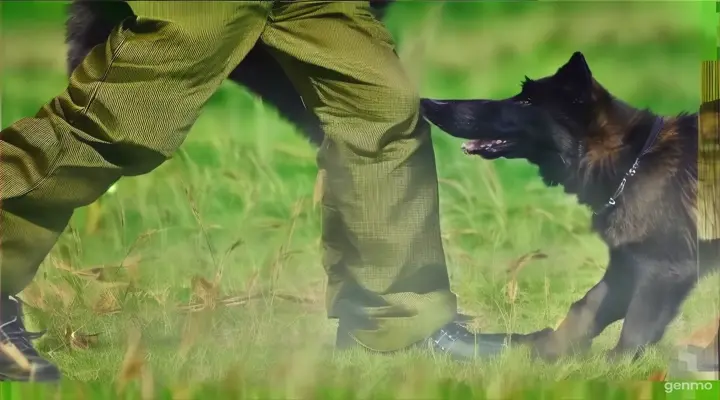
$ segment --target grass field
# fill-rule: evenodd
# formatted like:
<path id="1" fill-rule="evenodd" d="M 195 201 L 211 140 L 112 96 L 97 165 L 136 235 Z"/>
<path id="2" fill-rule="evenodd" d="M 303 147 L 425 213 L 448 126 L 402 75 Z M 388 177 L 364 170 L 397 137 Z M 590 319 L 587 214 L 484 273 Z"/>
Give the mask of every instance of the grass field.
<path id="1" fill-rule="evenodd" d="M 176 396 L 189 396 L 201 382 L 225 382 L 248 398 L 378 397 L 429 398 L 447 394 L 447 380 L 468 385 L 460 395 L 480 386 L 490 396 L 508 395 L 526 385 L 569 379 L 642 379 L 664 363 L 674 342 L 712 321 L 719 311 L 717 278 L 708 279 L 694 292 L 660 346 L 639 363 L 616 366 L 603 362 L 601 353 L 618 339 L 618 323 L 596 340 L 596 357 L 549 365 L 530 360 L 524 350 L 514 350 L 496 360 L 465 365 L 418 353 L 390 357 L 333 353 L 334 324 L 324 319 L 324 274 L 319 261 L 319 213 L 312 201 L 315 178 L 314 150 L 290 126 L 240 88 L 228 83 L 214 96 L 178 155 L 150 175 L 120 181 L 115 192 L 103 197 L 100 224 L 95 232 L 87 231 L 87 209 L 79 211 L 31 286 L 23 294 L 34 326 L 50 330 L 39 346 L 72 380 L 125 382 L 139 376 L 142 383 L 172 387 Z M 671 114 L 699 106 L 701 53 L 715 42 L 714 31 L 700 25 L 700 2 L 586 3 L 405 3 L 391 9 L 388 22 L 406 67 L 428 97 L 498 97 L 515 93 L 523 76 L 538 77 L 552 72 L 576 50 L 583 50 L 597 78 L 614 93 L 632 104 Z M 484 331 L 529 331 L 557 324 L 567 311 L 602 275 L 607 257 L 603 243 L 589 231 L 589 212 L 560 190 L 544 188 L 533 167 L 523 161 L 486 161 L 461 155 L 459 141 L 433 131 L 441 181 L 442 221 L 453 289 L 459 296 L 463 312 L 477 316 L 474 326 Z M 65 83 L 62 9 L 55 3 L 2 5 L 2 126 L 35 113 L 40 106 L 62 90 Z M 514 280 L 507 270 L 521 258 L 537 250 L 548 257 L 527 262 Z M 189 311 L 182 305 L 210 303 L 222 297 L 231 299 L 213 310 Z M 214 287 L 215 277 L 222 269 L 222 279 Z"/>

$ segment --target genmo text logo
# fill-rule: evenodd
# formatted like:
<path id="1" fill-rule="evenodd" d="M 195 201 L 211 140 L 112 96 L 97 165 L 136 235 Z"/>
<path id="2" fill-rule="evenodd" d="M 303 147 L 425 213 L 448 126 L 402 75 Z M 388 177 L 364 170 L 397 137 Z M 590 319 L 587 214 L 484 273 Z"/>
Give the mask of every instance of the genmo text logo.
<path id="1" fill-rule="evenodd" d="M 675 391 L 708 391 L 712 390 L 716 388 L 716 386 L 720 385 L 720 381 L 697 381 L 693 382 L 665 382 L 663 386 L 666 393 L 671 393 Z"/>

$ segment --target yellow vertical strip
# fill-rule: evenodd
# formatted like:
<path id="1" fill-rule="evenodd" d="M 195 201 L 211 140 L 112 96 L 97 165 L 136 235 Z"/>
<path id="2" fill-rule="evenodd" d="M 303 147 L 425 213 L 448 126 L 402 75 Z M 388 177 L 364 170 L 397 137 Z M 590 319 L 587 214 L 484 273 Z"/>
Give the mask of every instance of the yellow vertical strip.
<path id="1" fill-rule="evenodd" d="M 715 239 L 720 238 L 720 63 L 716 60 L 702 62 L 702 103 L 699 115 L 698 166 L 698 235 L 699 239 Z"/>

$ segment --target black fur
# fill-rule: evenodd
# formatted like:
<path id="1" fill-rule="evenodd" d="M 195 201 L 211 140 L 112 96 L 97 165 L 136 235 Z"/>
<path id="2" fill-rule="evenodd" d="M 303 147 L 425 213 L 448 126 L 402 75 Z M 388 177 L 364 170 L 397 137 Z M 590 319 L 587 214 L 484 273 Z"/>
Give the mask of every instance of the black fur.
<path id="1" fill-rule="evenodd" d="M 282 116 L 290 122 L 317 147 L 321 144 L 324 134 L 317 118 L 305 108 L 303 101 L 280 66 L 271 55 L 258 45 L 253 48 L 246 57 L 230 75 L 229 79 L 247 88 L 260 97 L 263 101 L 276 108 Z M 66 26 L 66 40 L 68 47 L 68 73 L 72 72 L 82 61 L 92 48 L 104 42 L 109 36 L 113 28 L 126 19 L 134 15 L 129 5 L 123 0 L 75 0 L 69 6 L 69 16 Z M 369 1 L 378 18 L 383 18 L 387 8 L 394 0 Z"/>
<path id="2" fill-rule="evenodd" d="M 622 334 L 611 355 L 632 354 L 636 356 L 648 345 L 658 342 L 699 278 L 718 266 L 718 237 L 698 237 L 697 223 L 698 137 L 697 114 L 664 117 L 662 128 L 656 141 L 651 140 L 652 126 L 659 117 L 648 110 L 638 110 L 614 97 L 595 80 L 582 54 L 577 52 L 554 75 L 536 80 L 526 78 L 520 93 L 505 100 L 421 100 L 426 118 L 451 135 L 472 140 L 464 145 L 465 152 L 488 159 L 503 157 L 525 159 L 538 166 L 539 173 L 547 185 L 560 185 L 569 193 L 577 195 L 579 201 L 594 210 L 593 229 L 603 238 L 609 249 L 610 261 L 604 277 L 584 297 L 573 305 L 565 320 L 557 330 L 547 329 L 533 334 L 515 336 L 520 341 L 528 342 L 541 357 L 552 359 L 568 354 L 574 349 L 587 349 L 594 338 L 613 322 L 624 319 Z M 640 158 L 639 167 L 634 176 L 630 176 L 614 207 L 604 208 L 647 143 L 651 143 L 650 152 Z"/>

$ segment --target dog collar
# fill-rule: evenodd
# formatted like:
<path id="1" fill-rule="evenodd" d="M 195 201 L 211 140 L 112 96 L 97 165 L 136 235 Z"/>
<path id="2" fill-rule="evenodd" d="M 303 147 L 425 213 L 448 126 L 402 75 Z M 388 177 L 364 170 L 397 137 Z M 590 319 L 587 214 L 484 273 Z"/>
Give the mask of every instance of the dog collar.
<path id="1" fill-rule="evenodd" d="M 644 146 L 631 167 L 625 174 L 614 194 L 600 210 L 592 212 L 593 214 L 598 215 L 603 213 L 616 205 L 616 201 L 622 193 L 624 189 L 628 179 L 636 174 L 641 158 L 648 153 L 657 140 L 662 129 L 664 122 L 663 117 L 657 117 L 654 122 L 652 129 L 644 145 Z"/>

